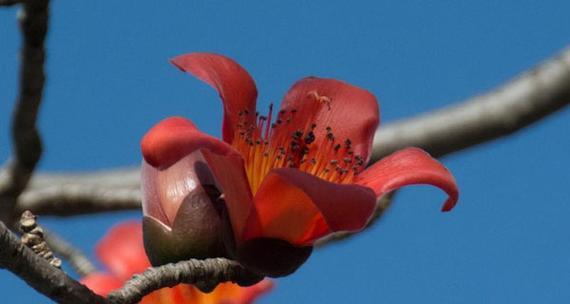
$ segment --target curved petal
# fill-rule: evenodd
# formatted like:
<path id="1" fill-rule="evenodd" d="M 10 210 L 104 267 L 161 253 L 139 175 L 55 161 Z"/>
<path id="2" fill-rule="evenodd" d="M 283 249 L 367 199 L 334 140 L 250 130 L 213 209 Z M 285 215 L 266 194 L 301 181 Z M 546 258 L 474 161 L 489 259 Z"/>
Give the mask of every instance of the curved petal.
<path id="1" fill-rule="evenodd" d="M 93 273 L 81 279 L 80 282 L 97 294 L 103 296 L 107 296 L 111 292 L 122 287 L 123 282 L 116 277 L 112 275 L 104 273 Z"/>
<path id="2" fill-rule="evenodd" d="M 365 90 L 339 80 L 310 77 L 301 80 L 294 84 L 285 96 L 281 106 L 280 117 L 283 122 L 290 118 L 290 123 L 286 124 L 284 128 L 276 128 L 276 132 L 285 131 L 287 136 L 300 127 L 316 123 L 315 133 L 317 140 L 313 146 L 319 148 L 319 140 L 325 140 L 327 132 L 326 128 L 330 127 L 337 142 L 344 143 L 347 139 L 351 141 L 351 148 L 355 155 L 359 155 L 367 162 L 369 158 L 373 136 L 379 122 L 379 109 L 377 101 L 374 95 Z"/>
<path id="3" fill-rule="evenodd" d="M 244 228 L 247 220 L 252 210 L 253 202 L 252 194 L 245 170 L 243 158 L 239 155 L 230 155 L 226 156 L 213 153 L 210 151 L 203 151 L 204 156 L 209 166 L 216 181 L 216 185 L 224 197 L 225 203 L 229 216 L 234 234 L 239 242 L 239 237 Z"/>
<path id="4" fill-rule="evenodd" d="M 372 188 L 378 197 L 404 186 L 415 184 L 429 184 L 440 188 L 446 192 L 449 196 L 443 206 L 442 211 L 449 211 L 454 207 L 458 199 L 458 189 L 454 177 L 440 162 L 433 158 L 426 152 L 420 149 L 411 147 L 398 151 L 380 160 L 368 168 L 356 178 L 355 183 Z"/>
<path id="5" fill-rule="evenodd" d="M 217 286 L 214 291 L 208 294 L 202 294 L 203 302 L 197 301 L 191 303 L 218 303 L 247 304 L 253 303 L 255 299 L 261 295 L 270 291 L 273 287 L 273 283 L 270 279 L 265 279 L 254 285 L 246 287 L 242 287 L 234 283 L 228 282 L 222 283 Z"/>
<path id="6" fill-rule="evenodd" d="M 141 304 L 161 303 L 180 304 L 186 303 L 199 304 L 250 304 L 259 296 L 267 292 L 272 288 L 273 284 L 270 280 L 266 279 L 252 286 L 242 287 L 236 284 L 230 282 L 220 283 L 211 293 L 203 293 L 192 285 L 180 284 L 170 288 L 164 288 L 153 292 L 143 298 Z"/>
<path id="7" fill-rule="evenodd" d="M 142 203 L 143 213 L 159 221 L 168 227 L 172 226 L 180 205 L 191 192 L 204 196 L 208 196 L 208 192 L 203 190 L 203 185 L 215 185 L 209 165 L 203 156 L 203 151 L 209 151 L 213 154 L 219 155 L 223 158 L 227 157 L 240 160 L 242 156 L 229 145 L 213 137 L 199 131 L 191 121 L 180 117 L 170 117 L 160 122 L 145 135 L 141 143 L 144 160 L 142 165 L 141 178 L 143 197 Z"/>
<path id="8" fill-rule="evenodd" d="M 143 244 L 142 228 L 141 223 L 134 221 L 129 221 L 117 225 L 112 228 L 98 244 L 96 248 L 96 253 L 101 261 L 118 280 L 124 281 L 130 278 L 133 274 L 142 272 L 151 265 L 146 256 Z"/>
<path id="9" fill-rule="evenodd" d="M 257 91 L 254 81 L 247 71 L 237 63 L 231 59 L 221 55 L 206 53 L 194 53 L 177 56 L 170 62 L 183 71 L 191 74 L 213 87 L 219 94 L 222 100 L 224 108 L 223 138 L 226 142 L 231 143 L 234 135 L 235 128 L 240 121 L 240 112 L 246 110 L 251 114 L 247 116 L 247 122 L 254 125 L 255 119 L 254 115 L 256 106 Z"/>
<path id="10" fill-rule="evenodd" d="M 205 149 L 210 150 L 217 154 L 227 155 L 232 154 L 240 155 L 231 146 L 213 137 L 199 131 L 191 121 L 182 117 L 170 117 L 161 121 L 148 131 L 143 138 L 141 142 L 141 147 L 144 159 L 151 165 L 160 169 L 166 168 L 190 153 L 199 149 Z"/>
<path id="11" fill-rule="evenodd" d="M 331 232 L 344 230 L 355 231 L 362 229 L 367 222 L 374 209 L 376 202 L 376 198 L 372 190 L 362 186 L 331 183 L 296 169 L 287 168 L 273 169 L 265 178 L 255 197 L 255 212 L 249 220 L 247 228 L 244 233 L 244 240 L 260 237 L 278 238 L 300 246 L 310 245 L 317 239 Z"/>

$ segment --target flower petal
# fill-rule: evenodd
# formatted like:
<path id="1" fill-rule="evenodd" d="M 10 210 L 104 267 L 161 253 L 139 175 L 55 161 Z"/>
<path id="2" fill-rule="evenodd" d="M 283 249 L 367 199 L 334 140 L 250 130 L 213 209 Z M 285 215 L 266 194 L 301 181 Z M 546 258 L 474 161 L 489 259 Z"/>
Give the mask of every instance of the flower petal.
<path id="1" fill-rule="evenodd" d="M 404 186 L 415 184 L 429 184 L 440 188 L 446 192 L 449 197 L 443 206 L 442 211 L 449 211 L 454 207 L 458 199 L 458 190 L 455 180 L 450 172 L 439 162 L 421 149 L 412 147 L 398 151 L 380 160 L 368 168 L 356 178 L 355 183 L 372 188 L 378 197 Z"/>
<path id="2" fill-rule="evenodd" d="M 181 70 L 189 73 L 213 87 L 219 94 L 222 100 L 224 108 L 223 138 L 226 142 L 231 143 L 234 135 L 234 129 L 239 122 L 240 117 L 239 115 L 240 111 L 246 110 L 253 115 L 248 116 L 249 122 L 254 126 L 255 118 L 254 114 L 256 105 L 257 91 L 254 81 L 247 71 L 237 63 L 231 59 L 221 55 L 206 53 L 193 53 L 177 56 L 170 61 Z"/>
<path id="3" fill-rule="evenodd" d="M 243 158 L 239 155 L 230 155 L 226 156 L 213 153 L 209 151 L 203 151 L 204 157 L 209 165 L 216 182 L 216 186 L 224 196 L 225 203 L 229 216 L 235 237 L 241 234 L 244 229 L 247 220 L 252 210 L 253 202 L 252 194 L 245 170 Z"/>
<path id="4" fill-rule="evenodd" d="M 255 212 L 249 220 L 247 229 L 244 233 L 244 240 L 252 239 L 258 237 L 265 237 L 281 239 L 300 246 L 310 245 L 317 239 L 331 232 L 340 230 L 355 231 L 362 229 L 375 208 L 376 198 L 372 190 L 362 186 L 331 183 L 296 169 L 281 168 L 272 170 L 265 178 L 255 197 Z"/>
<path id="5" fill-rule="evenodd" d="M 141 147 L 144 159 L 151 165 L 160 169 L 168 167 L 185 156 L 196 150 L 201 149 L 210 150 L 217 154 L 238 154 L 232 147 L 216 138 L 201 132 L 196 127 L 191 121 L 182 117 L 170 117 L 161 121 L 148 131 L 143 138 L 141 142 Z"/>
<path id="6" fill-rule="evenodd" d="M 218 303 L 247 304 L 253 303 L 254 300 L 261 295 L 270 291 L 273 287 L 273 283 L 270 279 L 265 279 L 254 285 L 246 287 L 242 287 L 234 283 L 228 282 L 219 284 L 212 293 L 202 295 L 204 302 L 198 302 L 201 303 Z"/>
<path id="7" fill-rule="evenodd" d="M 118 280 L 123 281 L 127 280 L 135 273 L 142 272 L 151 265 L 146 256 L 143 245 L 142 230 L 140 222 L 132 221 L 128 221 L 117 225 L 112 228 L 98 244 L 96 248 L 96 253 L 101 261 Z"/>
<path id="8" fill-rule="evenodd" d="M 315 134 L 317 139 L 313 147 L 320 147 L 319 141 L 325 140 L 327 126 L 331 128 L 337 142 L 342 143 L 349 139 L 352 145 L 352 150 L 355 155 L 359 155 L 367 162 L 369 158 L 373 136 L 379 122 L 379 110 L 377 101 L 374 95 L 365 90 L 339 80 L 310 77 L 299 81 L 292 86 L 284 98 L 281 108 L 283 115 L 290 115 L 281 119 L 286 120 L 290 117 L 290 122 L 285 125 L 289 128 L 276 128 L 276 132 L 286 132 L 288 137 L 296 128 L 301 128 L 306 125 L 316 124 Z M 292 110 L 294 114 L 290 116 Z"/>
<path id="9" fill-rule="evenodd" d="M 203 151 L 210 151 L 223 157 L 230 156 L 241 159 L 241 155 L 229 145 L 198 130 L 192 122 L 184 118 L 178 117 L 170 117 L 160 122 L 149 131 L 144 137 L 141 144 L 144 160 L 142 165 L 141 180 L 143 195 L 143 213 L 170 227 L 173 223 L 179 208 L 186 197 L 192 192 L 207 194 L 202 188 L 203 185 L 214 185 L 214 180 L 211 176 L 210 169 L 203 156 Z"/>
<path id="10" fill-rule="evenodd" d="M 123 282 L 116 277 L 110 274 L 102 273 L 93 273 L 81 279 L 80 282 L 97 294 L 103 296 L 107 296 L 109 293 L 122 287 Z"/>

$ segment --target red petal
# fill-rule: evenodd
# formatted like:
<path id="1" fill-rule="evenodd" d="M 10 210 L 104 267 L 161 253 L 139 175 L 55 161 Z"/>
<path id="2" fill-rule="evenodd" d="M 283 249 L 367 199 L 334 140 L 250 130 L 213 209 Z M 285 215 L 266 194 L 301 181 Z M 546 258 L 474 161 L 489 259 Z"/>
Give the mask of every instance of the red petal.
<path id="1" fill-rule="evenodd" d="M 237 237 L 244 228 L 247 220 L 251 212 L 253 204 L 252 194 L 245 170 L 243 158 L 239 155 L 230 155 L 226 156 L 213 153 L 209 151 L 203 151 L 204 156 L 208 164 L 217 183 L 217 187 L 224 195 L 225 202 L 231 222 L 234 234 Z"/>
<path id="2" fill-rule="evenodd" d="M 259 296 L 269 292 L 274 286 L 273 280 L 265 279 L 254 285 L 246 287 L 240 287 L 240 296 L 236 300 L 236 304 L 250 304 L 254 302 Z M 230 283 L 223 283 L 226 284 L 232 284 Z"/>
<path id="3" fill-rule="evenodd" d="M 231 143 L 234 135 L 234 129 L 239 121 L 239 112 L 245 110 L 249 111 L 249 113 L 255 113 L 257 93 L 256 87 L 254 81 L 247 71 L 237 63 L 231 59 L 221 55 L 205 53 L 193 53 L 175 57 L 170 61 L 176 66 L 183 71 L 191 74 L 212 86 L 219 94 L 222 100 L 224 108 L 223 137 L 226 142 Z M 255 116 L 249 115 L 249 122 L 254 124 L 255 120 Z"/>
<path id="4" fill-rule="evenodd" d="M 122 287 L 123 282 L 114 276 L 109 274 L 101 273 L 93 273 L 81 279 L 80 282 L 89 288 L 94 292 L 102 296 L 107 296 L 109 293 Z"/>
<path id="5" fill-rule="evenodd" d="M 248 226 L 244 234 L 245 240 L 261 237 L 268 237 L 281 239 L 296 245 L 310 245 L 317 239 L 331 232 L 344 230 L 355 231 L 362 229 L 374 210 L 376 198 L 372 190 L 362 186 L 331 183 L 296 169 L 283 168 L 272 170 L 265 178 L 255 197 L 255 214 L 249 219 Z"/>
<path id="6" fill-rule="evenodd" d="M 113 227 L 98 244 L 96 248 L 96 253 L 101 261 L 118 280 L 124 281 L 130 278 L 133 274 L 142 272 L 151 265 L 146 256 L 143 244 L 142 227 L 140 223 L 135 221 L 130 221 L 119 224 Z"/>
<path id="7" fill-rule="evenodd" d="M 200 132 L 190 120 L 180 117 L 169 117 L 160 122 L 148 131 L 141 141 L 141 147 L 144 159 L 151 165 L 161 169 L 166 168 L 190 153 L 199 149 L 205 149 L 210 150 L 217 154 L 239 154 L 232 147 L 216 138 Z"/>
<path id="8" fill-rule="evenodd" d="M 449 211 L 454 207 L 458 199 L 458 191 L 456 183 L 451 173 L 439 162 L 421 149 L 412 147 L 398 151 L 386 157 L 369 167 L 356 178 L 355 183 L 372 188 L 378 197 L 404 186 L 415 184 L 429 184 L 440 188 L 447 193 L 449 197 L 443 206 L 442 211 Z"/>
<path id="9" fill-rule="evenodd" d="M 203 151 L 209 151 L 214 154 L 237 159 L 241 159 L 241 155 L 226 143 L 199 131 L 191 121 L 180 117 L 170 117 L 160 122 L 149 131 L 144 137 L 141 144 L 143 156 L 146 162 L 143 162 L 141 178 L 143 195 L 143 210 L 144 214 L 152 217 L 168 226 L 172 225 L 181 203 L 188 194 L 204 184 L 214 184 L 209 172 L 210 169 L 202 155 Z"/>
<path id="10" fill-rule="evenodd" d="M 301 80 L 294 84 L 284 98 L 281 109 L 286 111 L 286 115 L 292 110 L 296 110 L 289 124 L 284 124 L 290 128 L 275 128 L 276 132 L 287 131 L 287 136 L 297 129 L 313 123 L 317 125 L 315 132 L 317 141 L 312 147 L 319 147 L 318 140 L 324 140 L 327 126 L 331 128 L 337 142 L 342 143 L 348 138 L 352 143 L 352 149 L 356 155 L 361 155 L 364 160 L 368 161 L 374 133 L 379 123 L 379 110 L 377 101 L 374 95 L 367 91 L 339 80 L 310 77 Z M 322 102 L 316 101 L 314 92 L 323 98 Z"/>
<path id="11" fill-rule="evenodd" d="M 201 189 L 203 185 L 215 185 L 215 181 L 211 175 L 210 170 L 202 154 L 202 150 L 196 150 L 185 156 L 167 168 L 160 170 L 143 161 L 141 173 L 141 181 L 143 196 L 142 202 L 143 214 L 151 217 L 171 228 L 174 223 L 176 217 L 179 209 L 185 198 L 191 193 L 205 197 L 208 202 L 210 199 L 207 193 Z"/>
<path id="12" fill-rule="evenodd" d="M 261 295 L 270 291 L 273 287 L 273 283 L 270 279 L 265 279 L 254 285 L 246 287 L 242 287 L 234 283 L 229 282 L 221 283 L 215 288 L 213 292 L 206 294 L 199 292 L 197 297 L 204 301 L 194 301 L 198 303 L 235 304 L 251 304 Z"/>

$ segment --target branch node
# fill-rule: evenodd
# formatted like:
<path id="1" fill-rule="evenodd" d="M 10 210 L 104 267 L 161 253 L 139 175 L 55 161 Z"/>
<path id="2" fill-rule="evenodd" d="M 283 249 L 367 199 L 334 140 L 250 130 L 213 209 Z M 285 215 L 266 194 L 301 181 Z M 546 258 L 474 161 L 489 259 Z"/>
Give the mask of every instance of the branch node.
<path id="1" fill-rule="evenodd" d="M 31 211 L 27 210 L 22 213 L 20 220 L 20 229 L 23 233 L 21 239 L 21 243 L 27 247 L 31 248 L 33 252 L 48 261 L 53 267 L 60 268 L 62 263 L 61 259 L 55 257 L 53 253 L 48 245 L 44 239 L 44 232 L 42 228 L 37 224 L 37 218 Z"/>

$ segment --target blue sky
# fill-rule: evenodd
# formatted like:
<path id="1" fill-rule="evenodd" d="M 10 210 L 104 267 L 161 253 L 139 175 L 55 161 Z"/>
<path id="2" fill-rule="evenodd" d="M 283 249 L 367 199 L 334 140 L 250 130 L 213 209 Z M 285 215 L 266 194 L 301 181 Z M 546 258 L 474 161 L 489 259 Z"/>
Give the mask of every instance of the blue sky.
<path id="1" fill-rule="evenodd" d="M 47 85 L 39 123 L 46 149 L 38 169 L 46 171 L 80 171 L 137 165 L 140 161 L 139 140 L 149 127 L 164 117 L 180 114 L 191 119 L 204 131 L 218 136 L 221 131 L 221 108 L 214 90 L 169 66 L 168 58 L 191 51 L 219 52 L 237 60 L 254 76 L 260 92 L 258 104 L 262 110 L 272 101 L 277 103 L 295 80 L 310 75 L 339 78 L 372 91 L 380 100 L 383 123 L 445 106 L 492 88 L 570 44 L 570 1 L 315 1 L 136 1 L 53 1 L 48 45 Z M 399 193 L 393 206 L 379 224 L 353 239 L 316 252 L 295 275 L 279 280 L 276 290 L 260 303 L 413 303 L 567 303 L 570 299 L 570 187 L 570 156 L 569 113 L 567 109 L 514 136 L 447 157 L 443 161 L 455 175 L 461 190 L 460 203 L 450 214 L 438 212 L 445 195 L 431 187 L 411 187 Z M 8 122 L 15 95 L 19 41 L 15 7 L 0 9 L 0 161 L 8 159 L 10 148 Z M 42 222 L 91 254 L 94 244 L 113 223 L 140 215 L 136 212 L 63 219 L 41 218 Z M 36 303 L 49 302 L 7 271 L 1 271 L 0 280 L 3 300 Z"/>

